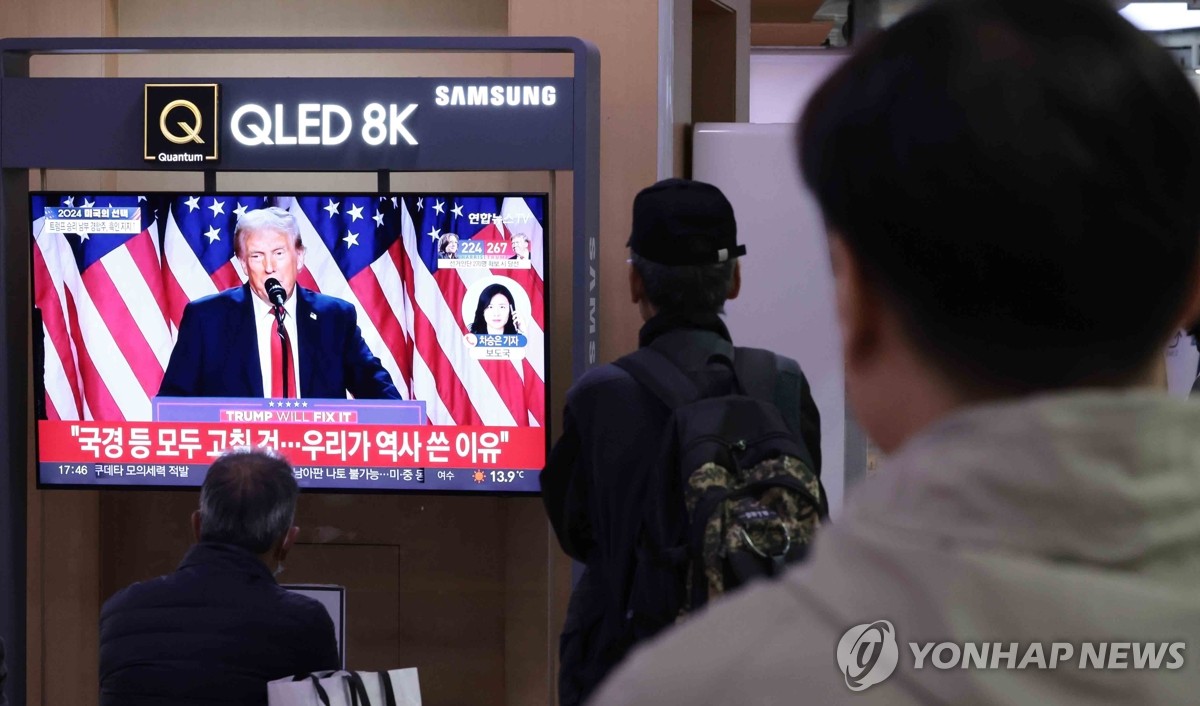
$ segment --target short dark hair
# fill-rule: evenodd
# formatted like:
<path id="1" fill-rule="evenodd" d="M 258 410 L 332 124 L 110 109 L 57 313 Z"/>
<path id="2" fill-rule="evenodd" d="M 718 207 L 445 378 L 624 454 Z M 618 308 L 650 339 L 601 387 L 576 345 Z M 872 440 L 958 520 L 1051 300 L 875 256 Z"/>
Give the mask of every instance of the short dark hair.
<path id="1" fill-rule="evenodd" d="M 488 334 L 487 323 L 483 314 L 495 295 L 502 294 L 507 300 L 510 307 L 509 317 L 504 326 L 504 334 L 514 334 L 518 333 L 513 320 L 513 314 L 515 310 L 515 301 L 511 292 L 503 284 L 495 283 L 483 289 L 479 297 L 473 321 L 469 327 L 470 333 L 479 335 Z"/>
<path id="2" fill-rule="evenodd" d="M 1200 227 L 1200 106 L 1195 90 L 1164 50 L 1099 0 L 937 0 L 868 40 L 813 96 L 797 134 L 802 173 L 817 197 L 831 232 L 846 244 L 897 310 L 919 349 L 957 383 L 1013 391 L 1124 383 L 1147 365 L 1181 315 L 1196 260 Z"/>
<path id="3" fill-rule="evenodd" d="M 633 253 L 631 257 L 631 263 L 643 281 L 646 297 L 657 311 L 681 314 L 715 314 L 722 313 L 731 286 L 735 260 L 715 264 L 695 265 L 664 265 L 653 262 Z"/>
<path id="4" fill-rule="evenodd" d="M 266 449 L 239 449 L 225 453 L 209 468 L 201 490 L 200 507 L 200 541 L 233 544 L 258 554 L 265 553 L 291 529 L 294 518 L 298 489 L 291 467 L 281 455 Z"/>

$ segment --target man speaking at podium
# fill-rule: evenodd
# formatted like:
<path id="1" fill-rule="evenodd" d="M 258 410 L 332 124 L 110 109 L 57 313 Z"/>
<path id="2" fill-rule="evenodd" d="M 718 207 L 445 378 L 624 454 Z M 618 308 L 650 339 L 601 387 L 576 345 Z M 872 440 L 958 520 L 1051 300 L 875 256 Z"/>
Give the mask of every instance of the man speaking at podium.
<path id="1" fill-rule="evenodd" d="M 239 220 L 234 235 L 234 251 L 248 277 L 247 284 L 193 301 L 185 307 L 178 334 L 158 396 L 344 398 L 349 394 L 360 399 L 401 399 L 391 377 L 361 337 L 355 308 L 345 301 L 296 286 L 296 278 L 303 264 L 304 248 L 295 218 L 284 209 L 273 207 L 246 212 Z"/>

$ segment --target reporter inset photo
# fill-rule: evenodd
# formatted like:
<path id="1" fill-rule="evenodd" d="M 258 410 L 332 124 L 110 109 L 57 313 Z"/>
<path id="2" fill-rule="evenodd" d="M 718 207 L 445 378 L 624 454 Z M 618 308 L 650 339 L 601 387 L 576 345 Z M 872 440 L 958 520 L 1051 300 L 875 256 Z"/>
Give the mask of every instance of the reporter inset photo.
<path id="1" fill-rule="evenodd" d="M 531 312 L 528 294 L 517 282 L 508 277 L 488 276 L 479 279 L 468 287 L 462 305 L 463 324 L 467 332 L 463 341 L 473 349 L 473 355 L 482 359 L 515 359 L 524 356 L 523 350 L 528 342 L 523 326 L 523 317 L 529 317 Z"/>

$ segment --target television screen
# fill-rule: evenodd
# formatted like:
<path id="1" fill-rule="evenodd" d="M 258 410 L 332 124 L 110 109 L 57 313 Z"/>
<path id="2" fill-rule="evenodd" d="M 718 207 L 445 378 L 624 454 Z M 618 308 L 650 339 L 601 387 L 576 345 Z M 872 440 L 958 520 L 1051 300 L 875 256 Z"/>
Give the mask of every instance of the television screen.
<path id="1" fill-rule="evenodd" d="M 38 477 L 40 486 L 198 487 L 211 460 L 229 448 L 267 446 L 289 458 L 301 487 L 336 490 L 533 492 L 546 455 L 546 330 L 545 271 L 548 204 L 546 194 L 326 194 L 44 193 L 31 195 L 35 338 Z"/>
<path id="2" fill-rule="evenodd" d="M 337 643 L 340 662 L 339 669 L 346 669 L 346 642 L 345 637 L 346 587 L 338 585 L 316 584 L 280 584 L 283 589 L 317 600 L 327 612 L 333 624 L 335 637 Z"/>

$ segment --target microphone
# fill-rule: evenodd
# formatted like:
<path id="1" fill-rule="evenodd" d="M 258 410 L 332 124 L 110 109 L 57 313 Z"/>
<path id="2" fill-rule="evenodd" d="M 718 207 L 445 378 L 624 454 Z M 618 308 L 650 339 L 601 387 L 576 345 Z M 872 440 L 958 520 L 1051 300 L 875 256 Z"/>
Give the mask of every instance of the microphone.
<path id="1" fill-rule="evenodd" d="M 285 314 L 284 303 L 286 299 L 286 291 L 278 280 L 272 277 L 265 280 L 264 285 L 268 297 L 274 306 L 274 313 L 277 324 L 277 333 L 282 347 L 282 363 L 284 372 L 288 370 L 288 351 L 290 347 L 286 328 L 284 322 Z M 289 383 L 288 374 L 283 374 L 282 379 L 282 393 L 285 398 L 290 396 L 288 392 Z"/>
<path id="2" fill-rule="evenodd" d="M 266 293 L 270 301 L 276 306 L 282 309 L 287 295 L 285 290 L 279 281 L 274 278 L 268 278 L 264 283 Z"/>

